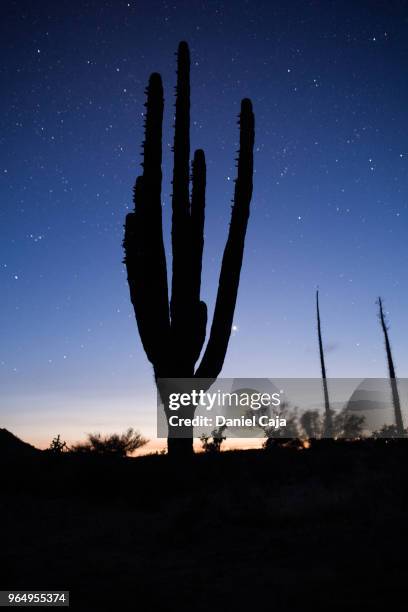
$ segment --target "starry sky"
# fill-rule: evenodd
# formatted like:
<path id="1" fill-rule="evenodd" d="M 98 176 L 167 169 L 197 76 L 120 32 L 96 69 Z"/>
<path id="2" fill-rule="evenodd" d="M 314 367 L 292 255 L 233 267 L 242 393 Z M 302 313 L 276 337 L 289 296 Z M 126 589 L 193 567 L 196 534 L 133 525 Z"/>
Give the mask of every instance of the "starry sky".
<path id="1" fill-rule="evenodd" d="M 202 294 L 212 310 L 229 219 L 238 135 L 236 121 L 241 97 L 252 98 L 256 120 L 254 195 L 233 334 L 222 374 L 229 377 L 319 377 L 313 292 L 319 285 L 328 374 L 334 377 L 385 377 L 386 364 L 375 301 L 379 294 L 384 298 L 398 375 L 408 376 L 407 208 L 408 198 L 408 3 L 404 0 L 322 0 L 186 1 L 137 0 L 50 2 L 3 2 L 2 6 L 0 218 L 0 424 L 29 441 L 44 446 L 59 432 L 68 441 L 82 438 L 89 431 L 113 432 L 132 425 L 154 439 L 156 403 L 152 372 L 141 347 L 128 294 L 121 242 L 125 215 L 131 207 L 132 187 L 140 168 L 140 145 L 143 138 L 144 89 L 150 72 L 161 72 L 165 88 L 163 213 L 167 249 L 169 244 L 171 150 L 175 76 L 175 51 L 180 40 L 188 40 L 192 57 L 192 147 L 206 150 L 208 170 L 205 250 Z"/>

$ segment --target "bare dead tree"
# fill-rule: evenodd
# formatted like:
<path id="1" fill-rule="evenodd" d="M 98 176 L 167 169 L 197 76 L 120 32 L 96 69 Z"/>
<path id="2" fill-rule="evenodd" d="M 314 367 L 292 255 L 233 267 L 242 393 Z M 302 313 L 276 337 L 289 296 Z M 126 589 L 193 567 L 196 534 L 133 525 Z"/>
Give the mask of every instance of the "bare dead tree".
<path id="1" fill-rule="evenodd" d="M 317 321 L 318 339 L 321 370 L 324 399 L 325 415 L 323 436 L 329 438 L 333 436 L 333 430 L 332 415 L 330 406 L 326 370 L 322 335 L 319 302 L 319 292 L 317 289 L 316 294 L 316 311 Z"/>
<path id="2" fill-rule="evenodd" d="M 400 399 L 398 389 L 393 358 L 389 339 L 387 322 L 384 313 L 381 296 L 378 299 L 379 312 L 378 314 L 381 326 L 384 336 L 390 382 L 395 418 L 395 423 L 398 437 L 402 437 L 405 435 L 401 409 Z"/>

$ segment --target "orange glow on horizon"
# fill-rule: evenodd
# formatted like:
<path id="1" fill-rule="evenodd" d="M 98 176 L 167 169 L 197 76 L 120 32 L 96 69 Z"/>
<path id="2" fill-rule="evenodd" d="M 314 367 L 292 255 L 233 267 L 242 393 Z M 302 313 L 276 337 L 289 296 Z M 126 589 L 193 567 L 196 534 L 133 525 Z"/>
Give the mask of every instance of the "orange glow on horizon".
<path id="1" fill-rule="evenodd" d="M 235 450 L 243 450 L 261 448 L 264 440 L 256 438 L 252 439 L 235 438 L 230 438 L 225 441 L 221 448 L 222 451 Z M 135 452 L 134 456 L 141 456 L 155 453 L 159 453 L 167 448 L 167 440 L 162 438 L 151 438 L 147 444 Z M 38 437 L 20 436 L 16 430 L 11 433 L 13 433 L 19 437 L 24 441 L 38 448 L 43 450 L 47 448 L 52 440 L 48 437 Z M 202 447 L 201 442 L 197 439 L 194 439 L 194 448 L 195 452 L 202 452 Z M 63 435 L 61 438 L 66 441 L 68 446 L 80 441 L 76 439 L 65 439 Z M 84 440 L 85 436 L 82 437 Z"/>

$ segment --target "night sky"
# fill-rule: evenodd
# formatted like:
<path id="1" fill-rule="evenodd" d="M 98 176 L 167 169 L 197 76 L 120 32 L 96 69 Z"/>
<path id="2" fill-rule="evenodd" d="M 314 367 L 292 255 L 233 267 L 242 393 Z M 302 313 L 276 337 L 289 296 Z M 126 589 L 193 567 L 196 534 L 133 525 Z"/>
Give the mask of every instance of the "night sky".
<path id="1" fill-rule="evenodd" d="M 252 98 L 256 121 L 254 193 L 234 328 L 222 375 L 230 377 L 319 377 L 313 291 L 319 286 L 329 377 L 381 377 L 387 374 L 383 342 L 374 304 L 378 294 L 384 298 L 398 375 L 408 376 L 407 222 L 408 218 L 408 3 L 404 1 L 205 1 L 99 1 L 47 2 L 6 2 L 2 3 L 0 242 L 0 424 L 34 444 L 45 445 L 59 432 L 67 440 L 81 439 L 89 431 L 114 432 L 132 425 L 153 438 L 155 426 L 155 390 L 151 368 L 142 350 L 128 293 L 122 247 L 124 215 L 132 208 L 132 186 L 140 168 L 140 147 L 143 137 L 144 90 L 150 72 L 159 71 L 164 81 L 165 107 L 163 204 L 166 243 L 169 247 L 171 147 L 175 76 L 175 53 L 179 40 L 188 40 L 192 57 L 192 148 L 205 148 L 208 171 L 203 297 L 212 311 L 222 252 L 228 229 L 238 135 L 236 122 L 241 98 Z"/>

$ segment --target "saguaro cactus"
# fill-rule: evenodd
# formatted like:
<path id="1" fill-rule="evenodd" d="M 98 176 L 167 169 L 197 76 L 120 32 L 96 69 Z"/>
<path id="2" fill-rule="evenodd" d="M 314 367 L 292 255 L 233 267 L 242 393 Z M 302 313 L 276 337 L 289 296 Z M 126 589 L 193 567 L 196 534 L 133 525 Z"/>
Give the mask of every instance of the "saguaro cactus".
<path id="1" fill-rule="evenodd" d="M 325 361 L 323 344 L 321 326 L 319 303 L 319 292 L 317 289 L 316 294 L 316 307 L 317 325 L 318 335 L 319 353 L 320 359 L 322 380 L 324 399 L 325 412 L 324 427 L 323 433 L 324 437 L 333 437 L 333 430 L 332 415 L 330 407 L 327 380 Z"/>
<path id="2" fill-rule="evenodd" d="M 397 435 L 402 437 L 405 435 L 403 422 L 399 395 L 395 370 L 388 333 L 388 329 L 383 309 L 382 301 L 381 297 L 378 298 L 379 314 L 379 318 L 384 337 L 388 365 L 392 399 L 394 410 Z"/>
<path id="3" fill-rule="evenodd" d="M 145 137 L 143 148 L 143 174 L 137 178 L 134 190 L 135 210 L 126 216 L 124 247 L 129 287 L 139 332 L 146 355 L 153 366 L 155 378 L 217 378 L 222 368 L 230 336 L 239 283 L 252 190 L 253 168 L 254 120 L 250 99 L 242 100 L 239 118 L 240 134 L 240 147 L 238 157 L 238 169 L 229 231 L 222 262 L 215 308 L 209 339 L 200 364 L 195 367 L 205 342 L 207 322 L 207 306 L 200 298 L 205 206 L 206 169 L 204 152 L 198 149 L 194 154 L 191 177 L 192 187 L 190 196 L 190 59 L 188 44 L 182 41 L 178 47 L 172 209 L 172 269 L 171 298 L 169 302 L 165 251 L 163 246 L 161 186 L 163 95 L 161 76 L 156 73 L 151 75 L 147 90 Z M 171 454 L 192 453 L 192 438 L 188 440 L 168 438 L 168 449 Z"/>

